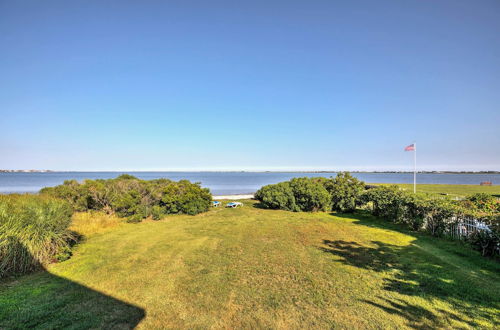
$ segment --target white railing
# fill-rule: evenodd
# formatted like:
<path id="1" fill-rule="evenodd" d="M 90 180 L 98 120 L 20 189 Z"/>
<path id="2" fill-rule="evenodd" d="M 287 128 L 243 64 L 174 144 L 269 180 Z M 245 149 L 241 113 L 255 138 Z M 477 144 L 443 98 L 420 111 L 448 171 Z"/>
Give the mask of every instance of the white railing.
<path id="1" fill-rule="evenodd" d="M 453 219 L 453 223 L 450 227 L 448 234 L 452 237 L 457 239 L 461 239 L 466 238 L 472 234 L 481 231 L 491 231 L 489 227 L 484 223 L 476 219 L 472 218 L 463 218 L 457 219 L 455 216 Z"/>

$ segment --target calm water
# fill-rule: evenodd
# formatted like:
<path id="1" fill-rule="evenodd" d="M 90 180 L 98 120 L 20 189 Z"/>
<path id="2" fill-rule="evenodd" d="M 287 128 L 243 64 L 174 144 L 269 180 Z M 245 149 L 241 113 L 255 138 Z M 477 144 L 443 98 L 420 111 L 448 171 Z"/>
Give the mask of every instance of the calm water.
<path id="1" fill-rule="evenodd" d="M 335 176 L 336 172 L 328 173 L 257 172 L 256 172 L 126 172 L 142 179 L 167 178 L 173 180 L 187 179 L 193 182 L 201 182 L 202 186 L 209 188 L 214 195 L 253 193 L 264 185 L 288 180 L 294 177 L 316 177 L 321 176 L 326 177 Z M 30 193 L 37 192 L 44 187 L 62 184 L 64 180 L 73 179 L 80 181 L 86 179 L 104 179 L 113 178 L 125 172 L 52 172 L 48 173 L 0 173 L 0 193 Z M 478 184 L 483 181 L 490 181 L 494 184 L 500 184 L 500 174 L 418 174 L 416 183 L 441 184 Z M 409 173 L 353 173 L 356 177 L 368 183 L 413 183 L 413 175 Z"/>

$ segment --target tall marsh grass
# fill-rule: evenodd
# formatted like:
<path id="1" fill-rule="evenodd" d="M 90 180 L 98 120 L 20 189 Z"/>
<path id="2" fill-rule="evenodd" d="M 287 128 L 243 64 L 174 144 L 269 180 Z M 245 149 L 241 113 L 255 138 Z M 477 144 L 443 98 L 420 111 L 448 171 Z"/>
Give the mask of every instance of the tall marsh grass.
<path id="1" fill-rule="evenodd" d="M 55 260 L 59 254 L 69 251 L 70 245 L 73 236 L 69 228 L 71 221 L 72 207 L 65 201 L 45 196 L 35 195 L 0 195 L 0 278 L 7 275 L 27 273 L 43 266 Z"/>

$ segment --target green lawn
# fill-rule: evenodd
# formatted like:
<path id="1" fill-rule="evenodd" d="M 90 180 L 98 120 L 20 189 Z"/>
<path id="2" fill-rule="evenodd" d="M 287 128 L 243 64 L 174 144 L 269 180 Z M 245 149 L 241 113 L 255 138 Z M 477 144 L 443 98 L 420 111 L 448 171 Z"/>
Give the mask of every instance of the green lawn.
<path id="1" fill-rule="evenodd" d="M 465 196 L 477 193 L 485 193 L 493 195 L 500 198 L 500 185 L 487 186 L 473 185 L 457 185 L 435 184 L 417 184 L 417 192 L 435 193 L 444 194 L 448 194 L 454 196 Z M 410 191 L 413 191 L 413 184 L 396 184 L 399 186 Z M 390 185 L 388 184 L 379 184 L 382 185 Z"/>
<path id="2" fill-rule="evenodd" d="M 457 243 L 409 233 L 368 215 L 333 215 L 326 213 L 296 213 L 260 209 L 248 200 L 242 209 L 215 209 L 197 216 L 172 216 L 163 220 L 117 226 L 91 236 L 77 247 L 74 255 L 70 260 L 50 266 L 47 271 L 0 283 L 0 328 L 23 327 L 54 328 L 66 327 L 75 328 L 162 328 L 391 328 L 419 327 L 428 328 L 498 328 L 500 320 L 500 263 L 484 258 Z"/>

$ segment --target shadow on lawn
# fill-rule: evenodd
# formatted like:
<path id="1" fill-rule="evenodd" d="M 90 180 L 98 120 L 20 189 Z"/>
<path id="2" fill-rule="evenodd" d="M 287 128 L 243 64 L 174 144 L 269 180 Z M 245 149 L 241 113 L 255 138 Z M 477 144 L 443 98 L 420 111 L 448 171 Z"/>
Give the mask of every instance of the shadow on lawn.
<path id="1" fill-rule="evenodd" d="M 429 238 L 413 235 L 416 239 L 412 244 L 405 246 L 393 245 L 378 241 L 371 241 L 370 246 L 361 245 L 357 242 L 340 240 L 324 240 L 321 250 L 339 257 L 341 262 L 348 265 L 377 272 L 384 272 L 383 289 L 412 297 L 419 297 L 434 305 L 437 299 L 448 302 L 456 312 L 446 311 L 435 307 L 431 310 L 396 298 L 376 297 L 372 300 L 364 300 L 364 302 L 381 309 L 388 313 L 398 315 L 406 319 L 412 327 L 450 327 L 449 321 L 454 320 L 464 323 L 469 326 L 476 327 L 480 326 L 474 318 L 479 317 L 490 321 L 495 319 L 495 309 L 498 305 L 498 293 L 488 292 L 485 285 L 481 287 L 476 285 L 481 279 L 471 277 L 471 272 L 464 271 L 458 266 L 447 262 L 434 253 L 429 253 L 420 247 L 422 239 L 429 242 Z M 361 215 L 343 215 L 335 214 L 335 216 L 359 219 L 355 223 L 374 227 L 397 230 L 397 225 L 392 224 L 386 225 L 376 219 Z M 481 273 L 480 260 L 475 273 Z M 439 249 L 439 242 L 433 247 Z"/>
<path id="2" fill-rule="evenodd" d="M 13 329 L 42 328 L 46 329 L 69 328 L 87 329 L 94 328 L 111 328 L 130 329 L 135 328 L 145 315 L 145 311 L 138 307 L 122 301 L 67 279 L 52 274 L 43 270 L 36 273 L 15 278 L 0 279 L 0 329 Z M 43 269 L 40 265 L 33 261 L 34 268 Z"/>
<path id="3" fill-rule="evenodd" d="M 253 206 L 252 207 L 260 209 L 269 210 L 271 210 L 265 206 L 262 202 L 258 201 L 257 201 L 251 205 Z"/>

